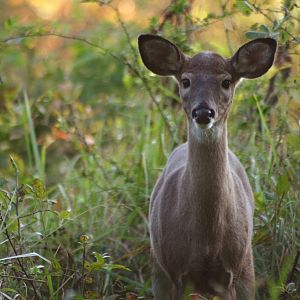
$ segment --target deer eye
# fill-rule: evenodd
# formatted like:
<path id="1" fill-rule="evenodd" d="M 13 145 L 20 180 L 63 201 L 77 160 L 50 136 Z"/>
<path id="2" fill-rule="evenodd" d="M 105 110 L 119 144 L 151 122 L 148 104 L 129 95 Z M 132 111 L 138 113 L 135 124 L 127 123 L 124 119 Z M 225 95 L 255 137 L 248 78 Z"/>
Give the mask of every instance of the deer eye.
<path id="1" fill-rule="evenodd" d="M 190 80 L 186 78 L 182 79 L 181 82 L 184 89 L 185 87 L 185 89 L 189 87 L 190 87 Z"/>
<path id="2" fill-rule="evenodd" d="M 222 86 L 224 89 L 228 89 L 230 87 L 231 81 L 227 79 L 226 79 L 222 82 Z"/>

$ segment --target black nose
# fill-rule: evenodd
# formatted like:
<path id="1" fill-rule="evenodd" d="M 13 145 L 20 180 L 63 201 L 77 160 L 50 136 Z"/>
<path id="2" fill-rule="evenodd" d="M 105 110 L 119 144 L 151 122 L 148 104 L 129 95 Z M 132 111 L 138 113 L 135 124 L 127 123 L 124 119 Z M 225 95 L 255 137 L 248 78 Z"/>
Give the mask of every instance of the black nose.
<path id="1" fill-rule="evenodd" d="M 199 124 L 206 124 L 210 123 L 211 119 L 213 119 L 215 115 L 215 113 L 213 109 L 211 109 L 204 107 L 198 107 L 194 109 L 193 108 L 192 114 L 192 118 Z"/>

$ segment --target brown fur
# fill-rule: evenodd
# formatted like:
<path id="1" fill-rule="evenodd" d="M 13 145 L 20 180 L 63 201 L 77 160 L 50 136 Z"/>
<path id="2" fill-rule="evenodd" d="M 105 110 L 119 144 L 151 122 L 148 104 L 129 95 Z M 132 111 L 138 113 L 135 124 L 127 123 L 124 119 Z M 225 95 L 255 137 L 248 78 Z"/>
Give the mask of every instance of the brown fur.
<path id="1" fill-rule="evenodd" d="M 247 59 L 252 62 L 257 53 L 253 52 L 249 60 L 249 52 L 241 50 L 230 60 L 211 52 L 200 53 L 191 58 L 184 55 L 176 46 L 160 37 L 145 35 L 140 37 L 139 45 L 142 58 L 147 68 L 160 75 L 174 75 L 179 83 L 184 78 L 188 78 L 191 83 L 189 89 L 179 88 L 188 121 L 188 142 L 175 149 L 170 156 L 166 166 L 153 191 L 150 204 L 150 227 L 151 245 L 154 262 L 153 289 L 156 300 L 181 300 L 187 283 L 193 286 L 195 292 L 219 296 L 223 299 L 254 300 L 254 270 L 251 243 L 253 225 L 252 222 L 254 205 L 252 191 L 245 170 L 237 158 L 228 148 L 226 123 L 236 84 L 240 77 L 239 68 L 243 71 L 243 76 L 251 78 L 265 71 L 272 65 L 275 49 L 272 40 L 268 39 L 248 43 L 249 47 L 239 49 L 266 49 L 265 58 L 269 65 L 257 63 L 246 74 Z M 215 111 L 213 127 L 206 129 L 197 128 L 192 119 L 192 111 L 198 104 L 204 104 Z M 225 90 L 220 85 L 225 78 L 231 81 L 230 88 Z M 158 40 L 152 52 L 152 40 Z M 158 58 L 152 57 L 153 51 L 160 54 Z M 170 52 L 176 60 L 172 65 Z M 163 45 L 160 49 L 157 44 Z M 164 59 L 166 54 L 169 59 Z"/>

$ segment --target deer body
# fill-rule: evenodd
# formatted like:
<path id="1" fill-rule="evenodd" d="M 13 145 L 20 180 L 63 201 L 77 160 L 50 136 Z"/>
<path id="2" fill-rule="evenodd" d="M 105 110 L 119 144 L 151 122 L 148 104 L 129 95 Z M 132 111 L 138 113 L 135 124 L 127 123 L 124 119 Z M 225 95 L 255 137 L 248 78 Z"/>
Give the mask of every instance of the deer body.
<path id="1" fill-rule="evenodd" d="M 202 148 L 195 140 L 196 146 L 189 140 L 188 144 L 183 145 L 176 149 L 171 156 L 165 171 L 153 193 L 150 211 L 150 232 L 155 233 L 151 235 L 151 242 L 157 262 L 162 266 L 169 275 L 172 281 L 190 282 L 194 284 L 196 290 L 206 293 L 218 294 L 229 287 L 233 279 L 233 275 L 238 274 L 242 269 L 241 262 L 245 261 L 246 255 L 251 256 L 252 215 L 253 206 L 251 190 L 245 176 L 244 170 L 232 152 L 225 151 L 221 154 L 216 152 L 218 145 L 212 144 Z M 251 258 L 249 257 L 249 279 L 253 285 L 253 268 Z M 158 201 L 163 197 L 164 201 Z M 245 204 L 242 200 L 247 199 Z M 233 191 L 237 191 L 234 195 Z"/>
<path id="2" fill-rule="evenodd" d="M 156 300 L 177 300 L 182 299 L 185 287 L 190 284 L 195 292 L 219 296 L 223 299 L 234 300 L 247 300 L 254 299 L 254 271 L 251 244 L 252 233 L 253 197 L 250 185 L 245 170 L 235 155 L 228 149 L 227 136 L 227 115 L 232 101 L 235 85 L 241 77 L 252 78 L 260 76 L 267 71 L 272 64 L 276 47 L 274 40 L 268 39 L 260 39 L 246 44 L 229 60 L 210 52 L 200 53 L 191 58 L 187 57 L 172 43 L 160 37 L 151 35 L 142 35 L 139 39 L 139 48 L 144 63 L 150 70 L 159 75 L 174 75 L 180 84 L 180 93 L 188 121 L 188 141 L 174 150 L 170 156 L 166 166 L 153 191 L 150 203 L 150 229 L 151 247 L 154 261 L 153 278 L 153 291 Z M 250 60 L 255 61 L 251 66 Z"/>

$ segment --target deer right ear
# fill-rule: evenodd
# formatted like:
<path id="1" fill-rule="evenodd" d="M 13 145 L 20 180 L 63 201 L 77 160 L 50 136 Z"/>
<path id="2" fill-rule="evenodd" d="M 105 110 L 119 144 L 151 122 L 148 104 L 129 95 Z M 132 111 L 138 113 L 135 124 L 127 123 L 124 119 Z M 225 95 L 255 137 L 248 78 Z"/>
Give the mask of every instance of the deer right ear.
<path id="1" fill-rule="evenodd" d="M 138 44 L 139 50 L 142 60 L 144 64 L 149 70 L 158 75 L 164 76 L 173 75 L 177 75 L 181 71 L 185 58 L 184 54 L 171 42 L 159 36 L 155 35 L 147 34 L 143 34 L 138 37 Z"/>
<path id="2" fill-rule="evenodd" d="M 275 40 L 270 38 L 260 38 L 251 41 L 242 46 L 235 54 L 231 59 L 231 62 L 235 72 L 239 77 L 250 78 L 256 78 L 266 73 L 273 63 L 277 44 Z"/>

